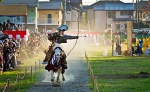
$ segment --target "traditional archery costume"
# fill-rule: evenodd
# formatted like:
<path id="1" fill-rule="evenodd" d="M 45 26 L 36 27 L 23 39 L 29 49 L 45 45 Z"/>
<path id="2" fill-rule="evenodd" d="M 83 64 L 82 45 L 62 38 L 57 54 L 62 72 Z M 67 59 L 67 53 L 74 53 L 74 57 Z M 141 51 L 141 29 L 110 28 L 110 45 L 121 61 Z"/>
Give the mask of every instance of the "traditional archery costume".
<path id="1" fill-rule="evenodd" d="M 57 30 L 59 31 L 54 33 L 48 34 L 48 40 L 53 43 L 49 46 L 49 49 L 47 53 L 46 52 L 46 56 L 44 60 L 42 61 L 44 62 L 48 62 L 48 66 L 46 66 L 46 70 L 50 71 L 51 69 L 52 71 L 53 67 L 50 63 L 53 55 L 54 53 L 53 52 L 53 48 L 55 45 L 55 43 L 61 44 L 62 43 L 67 43 L 67 39 L 78 39 L 78 36 L 63 35 L 59 33 L 62 31 L 63 31 L 63 32 L 68 30 L 68 26 L 64 25 L 60 26 Z M 66 56 L 65 52 L 63 50 L 61 51 L 65 54 L 63 54 L 61 59 L 63 60 L 64 64 L 64 68 L 67 69 L 67 65 Z"/>
<path id="2" fill-rule="evenodd" d="M 147 55 L 149 53 L 148 48 L 148 42 L 146 38 L 143 39 L 143 44 L 142 45 L 144 54 Z"/>

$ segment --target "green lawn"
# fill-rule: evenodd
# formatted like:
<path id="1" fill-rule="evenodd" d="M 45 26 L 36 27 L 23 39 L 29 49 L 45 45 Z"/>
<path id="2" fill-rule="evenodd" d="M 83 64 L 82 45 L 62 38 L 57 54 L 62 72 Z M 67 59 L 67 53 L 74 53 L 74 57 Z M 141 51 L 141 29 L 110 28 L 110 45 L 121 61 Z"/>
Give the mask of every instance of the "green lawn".
<path id="1" fill-rule="evenodd" d="M 97 75 L 97 80 L 100 92 L 150 92 L 150 56 L 134 57 L 127 57 L 123 56 L 117 57 L 112 57 L 110 52 L 107 57 L 102 56 L 102 53 L 103 49 L 107 49 L 109 53 L 110 51 L 111 53 L 111 49 L 110 47 L 90 46 L 92 47 L 85 48 L 87 52 L 91 66 L 95 75 L 96 77 Z M 93 90 L 91 79 L 90 81 L 90 85 Z"/>
<path id="2" fill-rule="evenodd" d="M 6 84 L 6 80 L 9 79 L 10 79 L 10 83 L 11 85 L 14 84 L 15 81 L 18 73 L 19 73 L 21 78 L 24 76 L 24 71 L 26 67 L 27 69 L 27 79 L 28 77 L 27 81 L 27 85 L 25 87 L 25 82 L 24 80 L 20 80 L 21 84 L 21 92 L 25 92 L 26 88 L 27 89 L 33 84 L 37 81 L 39 76 L 43 70 L 44 69 L 42 65 L 40 66 L 41 68 L 39 72 L 39 60 L 42 60 L 44 56 L 44 54 L 41 54 L 36 57 L 31 59 L 25 60 L 22 62 L 25 64 L 21 65 L 13 70 L 7 71 L 0 75 L 0 92 L 3 90 Z M 14 92 L 18 92 L 18 85 L 16 82 L 16 86 L 11 86 L 11 92 L 13 91 Z M 28 69 L 29 71 L 31 64 L 33 68 L 33 81 L 31 81 L 30 71 L 29 73 Z M 36 63 L 36 74 L 35 71 L 35 61 Z"/>

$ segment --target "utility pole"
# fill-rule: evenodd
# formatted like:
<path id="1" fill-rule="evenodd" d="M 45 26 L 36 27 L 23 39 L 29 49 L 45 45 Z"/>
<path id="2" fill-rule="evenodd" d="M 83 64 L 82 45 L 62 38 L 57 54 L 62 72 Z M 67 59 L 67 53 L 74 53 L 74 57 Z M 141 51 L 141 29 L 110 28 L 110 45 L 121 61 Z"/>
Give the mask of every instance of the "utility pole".
<path id="1" fill-rule="evenodd" d="M 136 25 L 137 23 L 137 0 L 136 1 L 136 9 L 135 7 L 136 11 L 136 17 L 135 15 L 136 19 Z"/>
<path id="2" fill-rule="evenodd" d="M 137 0 L 137 7 L 138 19 L 138 30 L 140 27 L 140 23 L 139 25 L 140 19 L 139 20 L 140 15 L 140 11 L 139 4 L 139 0 Z"/>
<path id="3" fill-rule="evenodd" d="M 63 24 L 66 25 L 66 0 L 64 0 L 64 4 L 63 13 Z"/>

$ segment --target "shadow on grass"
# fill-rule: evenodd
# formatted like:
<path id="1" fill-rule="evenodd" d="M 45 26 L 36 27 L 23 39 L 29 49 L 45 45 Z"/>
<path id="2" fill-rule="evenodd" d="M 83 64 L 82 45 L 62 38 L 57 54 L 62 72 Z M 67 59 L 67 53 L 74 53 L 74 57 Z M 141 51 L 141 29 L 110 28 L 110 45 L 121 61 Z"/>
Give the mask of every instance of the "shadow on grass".
<path id="1" fill-rule="evenodd" d="M 138 74 L 119 74 L 105 75 L 94 75 L 98 77 L 96 78 L 105 79 L 137 79 L 146 78 L 150 78 L 150 73 L 145 72 L 141 72 Z"/>

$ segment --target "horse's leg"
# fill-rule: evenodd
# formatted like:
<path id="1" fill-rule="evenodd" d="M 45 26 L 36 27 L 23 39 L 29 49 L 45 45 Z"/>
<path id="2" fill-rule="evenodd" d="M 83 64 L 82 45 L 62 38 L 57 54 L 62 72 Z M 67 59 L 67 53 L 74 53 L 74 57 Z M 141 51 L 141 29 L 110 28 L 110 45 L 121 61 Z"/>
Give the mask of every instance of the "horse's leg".
<path id="1" fill-rule="evenodd" d="M 51 70 L 51 81 L 54 82 L 54 72 L 55 71 Z"/>
<path id="2" fill-rule="evenodd" d="M 62 80 L 65 81 L 65 78 L 63 73 L 62 76 Z"/>
<path id="3" fill-rule="evenodd" d="M 61 71 L 60 70 L 62 69 L 58 69 L 57 73 L 58 71 L 57 78 L 57 83 L 59 83 L 59 78 Z"/>

